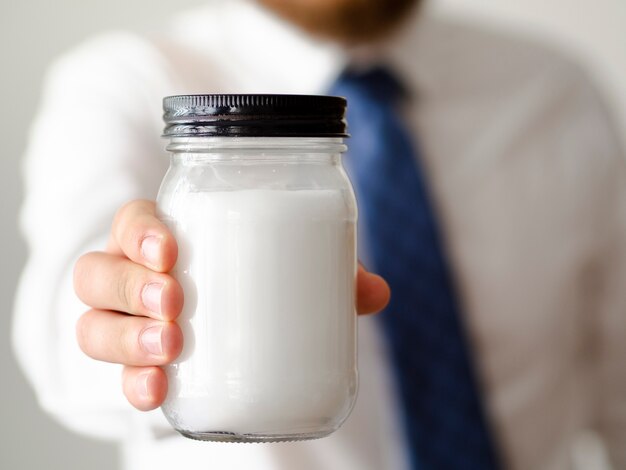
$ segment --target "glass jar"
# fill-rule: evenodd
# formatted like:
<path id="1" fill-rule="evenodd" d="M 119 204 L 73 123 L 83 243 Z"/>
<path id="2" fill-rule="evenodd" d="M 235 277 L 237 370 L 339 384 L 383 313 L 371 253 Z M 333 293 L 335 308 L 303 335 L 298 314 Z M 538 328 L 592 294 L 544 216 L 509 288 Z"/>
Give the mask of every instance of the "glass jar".
<path id="1" fill-rule="evenodd" d="M 173 427 L 186 437 L 203 440 L 238 442 L 263 442 L 320 438 L 336 430 L 349 415 L 357 394 L 355 286 L 356 274 L 356 206 L 354 194 L 341 162 L 345 133 L 345 99 L 334 97 L 274 95 L 191 95 L 165 98 L 164 103 L 170 165 L 157 197 L 158 214 L 177 238 L 179 253 L 173 275 L 183 287 L 185 298 L 183 312 L 177 320 L 183 331 L 184 345 L 181 355 L 165 369 L 169 383 L 168 396 L 161 409 Z"/>

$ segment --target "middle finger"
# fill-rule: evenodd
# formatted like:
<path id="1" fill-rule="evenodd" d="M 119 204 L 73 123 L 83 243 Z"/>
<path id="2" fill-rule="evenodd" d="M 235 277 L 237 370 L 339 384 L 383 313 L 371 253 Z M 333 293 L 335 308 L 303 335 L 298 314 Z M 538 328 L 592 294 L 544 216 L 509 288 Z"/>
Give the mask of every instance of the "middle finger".
<path id="1" fill-rule="evenodd" d="M 112 310 L 169 321 L 175 319 L 181 311 L 183 303 L 183 291 L 179 284 L 174 278 L 167 274 L 155 272 L 124 257 L 101 252 L 92 252 L 84 255 L 77 261 L 74 272 L 74 287 L 79 298 L 86 304 L 93 308 L 105 310 Z"/>

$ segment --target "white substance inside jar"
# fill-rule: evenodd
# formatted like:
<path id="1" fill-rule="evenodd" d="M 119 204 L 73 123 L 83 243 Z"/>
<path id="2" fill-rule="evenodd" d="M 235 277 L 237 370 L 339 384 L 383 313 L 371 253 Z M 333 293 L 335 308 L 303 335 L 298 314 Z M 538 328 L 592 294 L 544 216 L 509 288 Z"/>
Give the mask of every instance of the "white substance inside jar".
<path id="1" fill-rule="evenodd" d="M 243 434 L 276 435 L 308 432 L 322 428 L 332 432 L 347 416 L 356 396 L 356 364 L 354 287 L 356 266 L 354 221 L 349 219 L 343 192 L 336 190 L 260 190 L 251 190 L 190 193 L 170 207 L 171 214 L 164 214 L 179 243 L 179 258 L 173 273 L 185 291 L 185 307 L 178 320 L 184 334 L 184 348 L 180 357 L 166 369 L 170 392 L 162 410 L 175 428 L 192 433 L 221 432 Z"/>

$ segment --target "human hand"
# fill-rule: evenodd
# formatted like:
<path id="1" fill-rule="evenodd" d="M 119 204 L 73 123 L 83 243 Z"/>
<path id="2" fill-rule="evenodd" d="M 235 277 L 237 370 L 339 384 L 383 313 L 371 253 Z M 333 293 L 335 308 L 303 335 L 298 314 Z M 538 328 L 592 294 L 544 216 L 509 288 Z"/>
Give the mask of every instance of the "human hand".
<path id="1" fill-rule="evenodd" d="M 175 266 L 178 250 L 176 242 L 170 231 L 156 216 L 154 201 L 137 200 L 124 205 L 115 216 L 106 251 L 86 253 L 77 261 L 74 271 L 74 288 L 79 298 L 91 308 L 77 321 L 77 340 L 82 351 L 93 359 L 109 362 L 123 364 L 122 385 L 126 398 L 136 408 L 145 412 L 161 405 L 167 395 L 167 380 L 164 371 L 159 367 L 172 361 L 181 353 L 183 341 L 181 330 L 175 321 L 183 307 L 183 292 L 179 283 L 167 273 Z M 389 288 L 383 279 L 359 266 L 357 277 L 357 310 L 361 315 L 382 310 L 389 300 Z"/>

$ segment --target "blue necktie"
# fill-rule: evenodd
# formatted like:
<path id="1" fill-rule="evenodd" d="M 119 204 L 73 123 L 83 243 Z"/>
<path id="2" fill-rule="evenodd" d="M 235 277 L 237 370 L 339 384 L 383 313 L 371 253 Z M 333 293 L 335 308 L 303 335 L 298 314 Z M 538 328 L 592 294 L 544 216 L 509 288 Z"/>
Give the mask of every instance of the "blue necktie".
<path id="1" fill-rule="evenodd" d="M 409 134 L 401 122 L 397 107 L 404 94 L 401 86 L 385 68 L 375 68 L 363 73 L 343 72 L 330 92 L 348 98 L 347 115 L 351 136 L 347 158 L 347 167 L 355 187 L 360 211 L 365 221 L 369 253 L 377 270 L 389 282 L 392 292 L 390 304 L 381 317 L 396 373 L 398 388 L 401 395 L 413 469 L 428 470 L 486 470 L 498 468 L 496 456 L 481 403 L 452 281 L 424 178 Z"/>

